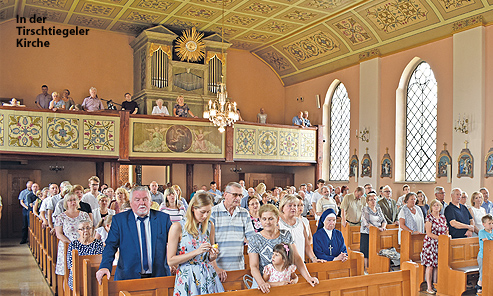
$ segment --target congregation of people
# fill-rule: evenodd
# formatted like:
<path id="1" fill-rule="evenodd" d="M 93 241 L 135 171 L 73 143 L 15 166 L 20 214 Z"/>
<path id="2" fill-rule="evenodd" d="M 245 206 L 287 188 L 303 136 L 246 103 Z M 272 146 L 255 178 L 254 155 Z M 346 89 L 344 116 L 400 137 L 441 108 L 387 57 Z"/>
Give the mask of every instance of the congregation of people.
<path id="1" fill-rule="evenodd" d="M 393 199 L 391 186 L 382 186 L 378 194 L 369 183 L 350 192 L 348 186 L 334 187 L 321 179 L 316 182 L 316 189 L 309 183 L 284 188 L 278 187 L 267 189 L 264 183 L 246 189 L 244 180 L 227 184 L 222 192 L 214 181 L 207 186 L 193 186 L 194 192 L 187 199 L 178 185 L 166 184 L 161 187 L 155 180 L 147 186 L 132 186 L 128 183 L 116 190 L 101 183 L 98 177 L 93 176 L 88 179 L 88 188 L 65 181 L 58 185 L 53 183 L 43 189 L 36 183 L 29 181 L 19 197 L 23 212 L 24 222 L 22 243 L 26 243 L 30 210 L 43 221 L 43 226 L 49 226 L 59 239 L 56 274 L 64 275 L 65 263 L 70 271 L 68 286 L 72 287 L 71 269 L 72 257 L 64 258 L 64 242 L 69 244 L 68 250 L 78 250 L 80 255 L 102 254 L 102 260 L 96 276 L 99 282 L 106 275 L 109 280 L 111 268 L 116 264 L 115 280 L 133 279 L 176 275 L 175 295 L 198 295 L 225 291 L 221 283 L 227 279 L 228 271 L 245 269 L 244 249 L 246 244 L 253 285 L 266 294 L 274 286 L 297 283 L 296 269 L 312 286 L 318 285 L 318 279 L 310 275 L 306 267 L 307 262 L 348 261 L 348 252 L 341 231 L 335 228 L 337 218 L 340 217 L 342 226 L 360 226 L 360 249 L 365 259 L 365 271 L 368 266 L 369 227 L 376 227 L 380 231 L 386 231 L 388 225 L 397 225 L 400 231 L 408 231 L 414 234 L 425 234 L 421 260 L 426 269 L 427 293 L 434 294 L 438 263 L 438 236 L 444 234 L 456 238 L 478 236 L 480 244 L 478 263 L 480 267 L 479 290 L 481 285 L 482 265 L 482 241 L 493 238 L 492 204 L 487 188 L 471 193 L 470 205 L 467 205 L 467 195 L 458 188 L 452 188 L 450 204 L 444 201 L 446 192 L 443 187 L 435 187 L 433 200 L 429 203 L 424 191 L 412 192 L 407 184 L 402 187 L 403 196 Z M 317 230 L 312 234 L 309 221 L 312 215 L 317 221 Z"/>
<path id="2" fill-rule="evenodd" d="M 82 104 L 76 104 L 70 94 L 70 90 L 64 89 L 60 93 L 55 91 L 50 93 L 47 85 L 41 85 L 42 92 L 36 96 L 35 101 L 36 106 L 41 109 L 48 109 L 55 112 L 59 110 L 81 111 L 85 111 L 89 112 L 105 110 L 105 109 L 118 110 L 115 105 L 119 105 L 121 110 L 125 110 L 133 114 L 139 113 L 139 106 L 130 93 L 123 94 L 124 99 L 121 103 L 117 103 L 112 100 L 106 100 L 99 98 L 95 87 L 89 88 L 89 96 L 84 98 Z M 198 118 L 190 109 L 185 102 L 184 96 L 180 95 L 177 98 L 172 110 L 169 110 L 164 104 L 164 99 L 157 99 L 152 109 L 151 115 L 163 116 L 171 116 L 185 118 Z M 295 116 L 292 120 L 292 125 L 303 128 L 313 126 L 308 118 L 308 111 L 299 111 L 299 115 Z M 257 115 L 256 122 L 260 124 L 266 124 L 268 115 L 263 107 Z M 16 107 L 26 107 L 26 105 L 20 104 L 19 99 L 13 98 L 7 103 L 3 103 L 3 106 Z M 241 115 L 239 108 L 237 111 L 239 121 L 244 121 Z M 104 107 L 103 101 L 107 101 L 107 108 Z"/>

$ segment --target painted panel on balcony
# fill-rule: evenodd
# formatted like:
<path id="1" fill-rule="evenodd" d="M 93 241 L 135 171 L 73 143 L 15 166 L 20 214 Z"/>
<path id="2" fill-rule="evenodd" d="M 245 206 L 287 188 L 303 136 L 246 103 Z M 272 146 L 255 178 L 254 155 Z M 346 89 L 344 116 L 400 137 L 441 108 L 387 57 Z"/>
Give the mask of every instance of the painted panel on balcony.
<path id="1" fill-rule="evenodd" d="M 57 113 L 2 109 L 0 112 L 0 150 L 9 151 L 47 153 L 114 156 L 117 157 L 119 152 L 119 142 L 115 139 L 119 138 L 120 118 L 113 116 L 89 115 L 81 113 Z"/>
<path id="2" fill-rule="evenodd" d="M 299 161 L 316 162 L 316 131 L 312 130 L 294 129 L 269 126 L 260 126 L 236 124 L 234 130 L 234 159 L 263 160 Z"/>
<path id="3" fill-rule="evenodd" d="M 131 148 L 130 156 L 137 157 L 164 157 L 197 158 L 224 158 L 224 135 L 219 132 L 216 127 L 207 122 L 184 121 L 168 120 L 155 120 L 136 118 L 130 119 L 131 133 Z"/>

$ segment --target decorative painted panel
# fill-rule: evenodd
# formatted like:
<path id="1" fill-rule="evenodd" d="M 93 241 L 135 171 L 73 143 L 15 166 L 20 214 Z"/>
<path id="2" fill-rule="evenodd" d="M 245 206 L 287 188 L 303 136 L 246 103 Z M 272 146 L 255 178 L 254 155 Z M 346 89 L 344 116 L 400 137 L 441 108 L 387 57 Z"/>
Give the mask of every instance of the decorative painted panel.
<path id="1" fill-rule="evenodd" d="M 3 146 L 4 142 L 4 124 L 3 126 L 4 119 L 3 121 L 4 117 L 3 114 L 0 114 L 0 146 Z"/>
<path id="2" fill-rule="evenodd" d="M 131 133 L 131 147 L 130 156 L 149 157 L 211 158 L 224 158 L 224 147 L 225 143 L 224 134 L 222 134 L 210 122 L 176 121 L 168 120 L 130 119 Z"/>
<path id="3" fill-rule="evenodd" d="M 85 113 L 64 113 L 42 112 L 23 110 L 0 109 L 0 151 L 48 153 L 79 155 L 110 156 L 119 157 L 119 144 L 120 118 L 116 116 L 92 115 Z"/>
<path id="4" fill-rule="evenodd" d="M 9 146 L 18 147 L 40 148 L 42 143 L 41 144 L 42 128 L 43 122 L 42 117 L 38 116 L 18 115 L 9 115 Z"/>
<path id="5" fill-rule="evenodd" d="M 297 130 L 294 130 L 290 132 L 286 131 L 280 131 L 279 134 L 279 155 L 282 156 L 298 156 L 299 151 L 299 134 L 295 131 Z"/>
<path id="6" fill-rule="evenodd" d="M 83 133 L 84 142 L 83 150 L 108 151 L 115 151 L 115 121 L 111 120 L 106 120 L 88 119 L 84 121 L 84 128 Z"/>
<path id="7" fill-rule="evenodd" d="M 260 130 L 262 131 L 259 131 L 258 142 L 258 155 L 262 155 L 273 156 L 278 155 L 277 151 L 278 133 L 277 131 L 264 130 Z"/>
<path id="8" fill-rule="evenodd" d="M 255 134 L 256 130 L 252 128 L 241 128 L 237 126 L 235 128 L 236 137 L 235 135 L 235 154 L 240 155 L 255 155 L 256 147 Z"/>
<path id="9" fill-rule="evenodd" d="M 61 148 L 78 149 L 79 132 L 78 128 L 79 124 L 79 120 L 75 118 L 63 118 L 47 117 L 47 125 L 46 142 L 48 148 Z"/>
<path id="10" fill-rule="evenodd" d="M 234 131 L 234 160 L 244 159 L 253 160 L 268 160 L 316 162 L 316 155 L 317 139 L 315 130 L 311 130 L 266 126 L 262 126 L 235 124 Z"/>

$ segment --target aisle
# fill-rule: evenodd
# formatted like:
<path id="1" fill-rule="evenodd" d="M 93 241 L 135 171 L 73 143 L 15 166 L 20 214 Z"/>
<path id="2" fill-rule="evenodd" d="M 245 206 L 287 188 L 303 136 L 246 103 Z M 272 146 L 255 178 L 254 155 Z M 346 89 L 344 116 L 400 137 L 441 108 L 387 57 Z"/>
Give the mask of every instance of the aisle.
<path id="1" fill-rule="evenodd" d="M 50 290 L 29 249 L 28 244 L 19 245 L 19 239 L 12 240 L 0 240 L 0 296 L 21 295 L 52 296 L 51 290 Z"/>

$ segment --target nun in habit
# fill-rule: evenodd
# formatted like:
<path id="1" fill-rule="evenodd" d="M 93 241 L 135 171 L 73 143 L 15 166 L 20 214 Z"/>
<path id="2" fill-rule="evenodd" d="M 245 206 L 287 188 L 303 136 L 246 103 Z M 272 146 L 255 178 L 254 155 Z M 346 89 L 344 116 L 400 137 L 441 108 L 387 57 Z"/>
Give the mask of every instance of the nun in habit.
<path id="1" fill-rule="evenodd" d="M 314 252 L 317 258 L 326 260 L 327 261 L 346 261 L 348 258 L 347 251 L 342 233 L 339 230 L 335 229 L 336 221 L 336 214 L 333 209 L 329 208 L 322 213 L 318 225 L 317 232 L 313 236 L 313 246 Z"/>

